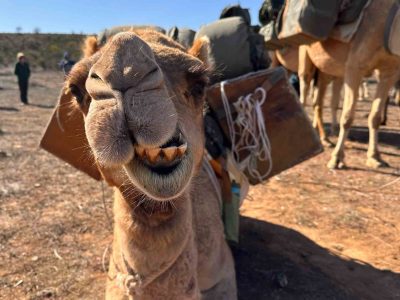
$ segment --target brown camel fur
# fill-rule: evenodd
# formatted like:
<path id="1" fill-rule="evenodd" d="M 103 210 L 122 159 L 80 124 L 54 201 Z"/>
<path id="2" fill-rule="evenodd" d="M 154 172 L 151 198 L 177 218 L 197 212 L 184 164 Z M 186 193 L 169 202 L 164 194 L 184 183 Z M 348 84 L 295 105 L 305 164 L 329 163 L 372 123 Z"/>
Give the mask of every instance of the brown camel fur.
<path id="1" fill-rule="evenodd" d="M 366 165 L 375 168 L 388 165 L 381 159 L 378 147 L 378 131 L 383 111 L 389 90 L 394 84 L 399 75 L 400 58 L 389 54 L 385 49 L 383 41 L 385 22 L 393 2 L 389 0 L 372 0 L 371 4 L 366 8 L 364 16 L 359 28 L 352 40 L 347 45 L 331 39 L 321 42 L 317 42 L 303 47 L 306 51 L 300 51 L 299 69 L 307 70 L 310 61 L 321 71 L 332 76 L 343 77 L 345 86 L 343 110 L 340 122 L 340 129 L 338 141 L 328 165 L 329 169 L 344 166 L 344 144 L 354 118 L 356 103 L 358 96 L 358 90 L 363 78 L 374 70 L 378 70 L 378 85 L 376 95 L 374 99 L 368 121 L 369 131 L 369 143 Z"/>
<path id="2" fill-rule="evenodd" d="M 65 84 L 64 92 L 71 97 L 72 109 L 80 109 L 84 116 L 85 131 L 91 152 L 103 177 L 115 190 L 114 209 L 114 237 L 105 299 L 237 299 L 233 258 L 224 237 L 223 225 L 220 216 L 220 205 L 217 191 L 213 187 L 204 162 L 203 108 L 209 69 L 207 64 L 208 42 L 204 39 L 195 41 L 194 45 L 189 51 L 157 31 L 146 30 L 118 33 L 100 49 L 95 49 L 92 37 L 86 42 L 85 57 L 74 66 Z"/>
<path id="3" fill-rule="evenodd" d="M 325 73 L 318 71 L 318 79 L 315 84 L 314 88 L 318 93 L 313 91 L 313 106 L 315 111 L 313 121 L 313 126 L 318 129 L 322 145 L 331 147 L 332 143 L 328 140 L 323 126 L 322 113 L 323 105 L 316 105 L 322 103 L 328 84 L 332 81 L 332 95 L 330 104 L 332 120 L 331 125 L 331 132 L 336 134 L 338 128 L 337 113 L 340 97 L 341 90 L 343 85 L 343 80 L 329 75 Z M 278 50 L 271 54 L 272 60 L 271 68 L 282 64 L 286 69 L 299 74 L 300 84 L 300 101 L 305 107 L 312 85 L 312 81 L 317 70 L 310 60 L 309 60 L 307 64 L 301 64 L 301 68 L 299 70 L 299 49 L 302 49 L 302 47 L 288 47 Z M 303 69 L 307 66 L 307 70 Z"/>

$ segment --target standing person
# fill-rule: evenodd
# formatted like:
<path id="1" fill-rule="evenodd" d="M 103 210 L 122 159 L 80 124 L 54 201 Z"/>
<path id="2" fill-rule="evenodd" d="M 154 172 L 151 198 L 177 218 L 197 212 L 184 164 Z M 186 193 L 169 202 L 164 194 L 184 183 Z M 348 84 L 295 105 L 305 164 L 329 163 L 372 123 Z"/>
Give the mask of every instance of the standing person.
<path id="1" fill-rule="evenodd" d="M 65 76 L 67 76 L 75 63 L 75 61 L 71 60 L 68 52 L 66 51 L 65 50 L 63 57 L 59 63 L 60 64 L 58 64 L 61 69 L 64 73 Z"/>
<path id="2" fill-rule="evenodd" d="M 22 103 L 22 105 L 27 105 L 28 103 L 27 93 L 28 91 L 28 85 L 30 74 L 30 70 L 28 62 L 26 60 L 25 55 L 21 52 L 20 51 L 17 55 L 17 59 L 18 61 L 15 66 L 15 69 L 14 74 L 17 76 L 20 93 L 20 99 Z"/>

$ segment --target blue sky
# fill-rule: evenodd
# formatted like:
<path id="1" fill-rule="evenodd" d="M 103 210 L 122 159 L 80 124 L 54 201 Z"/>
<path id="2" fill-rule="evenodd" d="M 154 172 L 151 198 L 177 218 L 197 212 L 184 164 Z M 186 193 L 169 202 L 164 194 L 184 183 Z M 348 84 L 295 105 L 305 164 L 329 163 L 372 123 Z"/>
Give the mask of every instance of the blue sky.
<path id="1" fill-rule="evenodd" d="M 145 1 L 123 0 L 48 0 L 0 0 L 0 32 L 16 32 L 16 28 L 20 26 L 23 32 L 33 32 L 34 28 L 39 28 L 41 32 L 64 33 L 96 33 L 105 28 L 116 25 L 133 24 L 154 24 L 167 29 L 175 25 L 179 27 L 189 27 L 196 30 L 202 25 L 217 19 L 221 11 L 226 5 L 239 3 L 251 11 L 253 25 L 258 22 L 257 14 L 263 0 L 232 1 L 226 0 L 204 0 L 190 1 L 179 0 L 173 1 L 149 0 Z"/>

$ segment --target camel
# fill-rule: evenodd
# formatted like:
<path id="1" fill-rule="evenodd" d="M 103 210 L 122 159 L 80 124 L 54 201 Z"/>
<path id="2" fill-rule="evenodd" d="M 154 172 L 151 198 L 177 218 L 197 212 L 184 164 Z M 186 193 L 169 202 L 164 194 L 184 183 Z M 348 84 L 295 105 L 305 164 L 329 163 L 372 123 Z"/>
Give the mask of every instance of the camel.
<path id="1" fill-rule="evenodd" d="M 335 132 L 337 127 L 336 112 L 340 98 L 340 93 L 342 86 L 341 80 L 345 85 L 344 107 L 340 123 L 339 139 L 328 164 L 328 168 L 339 168 L 344 167 L 344 143 L 354 117 L 356 101 L 358 97 L 359 88 L 363 78 L 377 70 L 379 84 L 369 117 L 368 125 L 370 133 L 370 140 L 367 155 L 366 165 L 373 168 L 388 166 L 386 162 L 381 159 L 378 149 L 378 133 L 379 125 L 386 120 L 385 104 L 387 97 L 388 91 L 395 81 L 400 72 L 399 68 L 400 58 L 390 54 L 385 50 L 383 40 L 385 23 L 389 10 L 394 3 L 389 0 L 372 0 L 370 5 L 365 9 L 365 13 L 361 24 L 352 40 L 347 44 L 331 39 L 306 45 L 299 46 L 298 70 L 300 81 L 300 101 L 305 105 L 310 85 L 316 69 L 318 70 L 318 82 L 313 101 L 314 111 L 314 126 L 318 129 L 323 145 L 331 144 L 327 138 L 323 125 L 322 117 L 323 101 L 327 84 L 334 78 L 331 106 L 332 118 L 331 131 Z M 283 51 L 277 51 L 277 60 L 289 69 L 296 70 L 295 57 L 296 48 L 287 48 Z"/>
<path id="2" fill-rule="evenodd" d="M 237 299 L 234 264 L 230 250 L 224 238 L 224 230 L 220 215 L 220 204 L 217 189 L 213 189 L 213 182 L 208 163 L 204 158 L 203 110 L 205 93 L 210 67 L 207 59 L 208 41 L 204 38 L 195 41 L 193 47 L 187 50 L 166 36 L 151 30 L 135 30 L 116 34 L 99 49 L 95 37 L 88 37 L 84 52 L 86 56 L 75 65 L 65 83 L 62 94 L 70 99 L 71 109 L 79 109 L 83 115 L 85 132 L 91 153 L 102 176 L 108 184 L 114 188 L 114 236 L 110 261 L 105 299 Z"/>
<path id="3" fill-rule="evenodd" d="M 309 97 L 311 86 L 312 80 L 316 71 L 318 78 L 317 82 L 314 87 L 319 93 L 313 93 L 313 104 L 314 112 L 313 125 L 318 131 L 322 144 L 327 147 L 333 147 L 334 145 L 328 138 L 323 125 L 323 111 L 325 94 L 329 83 L 332 83 L 332 95 L 330 99 L 331 117 L 330 133 L 334 135 L 338 135 L 339 127 L 337 117 L 337 111 L 339 107 L 339 103 L 341 98 L 341 92 L 343 88 L 343 78 L 331 76 L 316 69 L 308 55 L 302 52 L 303 59 L 307 59 L 307 63 L 301 65 L 302 68 L 299 71 L 299 49 L 306 51 L 304 46 L 298 47 L 285 47 L 270 54 L 272 59 L 271 68 L 280 65 L 293 72 L 299 72 L 300 82 L 300 102 L 305 106 Z M 364 101 L 369 98 L 368 84 L 367 80 L 363 80 L 359 88 L 359 101 Z M 388 100 L 382 113 L 381 125 L 386 125 L 387 116 Z M 309 69 L 304 70 L 305 66 Z"/>
<path id="4" fill-rule="evenodd" d="M 299 69 L 299 54 L 300 50 L 303 46 L 298 47 L 286 47 L 280 50 L 277 50 L 271 55 L 272 59 L 271 67 L 275 67 L 281 65 L 290 71 L 297 73 L 299 73 L 300 85 L 300 101 L 305 107 L 309 95 L 312 81 L 318 71 L 317 78 L 314 88 L 320 92 L 318 93 L 313 93 L 313 105 L 315 111 L 313 121 L 313 125 L 319 132 L 321 143 L 325 146 L 332 147 L 333 144 L 330 142 L 325 132 L 323 125 L 322 113 L 323 105 L 315 105 L 322 103 L 328 84 L 332 81 L 332 95 L 330 104 L 331 110 L 331 133 L 336 134 L 338 130 L 337 113 L 340 97 L 341 90 L 343 85 L 343 79 L 331 76 L 317 70 L 310 60 L 306 66 L 309 68 L 305 74 L 304 69 Z M 301 64 L 302 68 L 306 64 Z"/>
<path id="5" fill-rule="evenodd" d="M 374 70 L 378 71 L 378 83 L 377 90 L 368 119 L 369 137 L 366 165 L 372 168 L 384 167 L 389 165 L 381 158 L 378 148 L 378 130 L 389 89 L 393 86 L 400 73 L 400 57 L 389 54 L 384 47 L 384 30 L 387 17 L 393 1 L 389 0 L 372 0 L 369 6 L 365 9 L 365 13 L 359 28 L 349 43 L 344 43 L 331 39 L 302 46 L 305 51 L 300 50 L 299 61 L 299 70 L 305 70 L 301 76 L 309 76 L 310 62 L 323 72 L 329 75 L 344 78 L 344 98 L 343 109 L 340 121 L 340 130 L 338 140 L 327 166 L 332 169 L 344 167 L 344 144 L 355 115 L 356 103 L 358 96 L 358 90 L 363 78 Z"/>

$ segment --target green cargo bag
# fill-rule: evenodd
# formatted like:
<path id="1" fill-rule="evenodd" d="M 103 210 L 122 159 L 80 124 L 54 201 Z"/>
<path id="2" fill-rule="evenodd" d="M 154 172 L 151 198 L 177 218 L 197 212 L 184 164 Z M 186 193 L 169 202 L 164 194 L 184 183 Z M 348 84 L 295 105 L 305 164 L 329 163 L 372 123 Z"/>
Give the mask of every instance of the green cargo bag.
<path id="1" fill-rule="evenodd" d="M 168 31 L 167 35 L 174 40 L 179 43 L 187 49 L 191 47 L 193 43 L 196 33 L 195 31 L 188 28 L 179 28 L 175 26 Z"/>
<path id="2" fill-rule="evenodd" d="M 290 45 L 297 46 L 327 39 L 335 24 L 339 13 L 341 0 L 332 0 L 328 1 L 314 0 L 287 0 L 284 8 L 279 15 L 277 26 L 278 38 L 284 43 Z"/>
<path id="3" fill-rule="evenodd" d="M 231 17 L 216 21 L 212 23 L 202 26 L 195 36 L 196 39 L 206 36 L 210 39 L 210 58 L 214 66 L 215 73 L 212 77 L 212 82 L 216 82 L 227 79 L 233 78 L 252 71 L 254 70 L 250 55 L 249 33 L 249 29 L 243 18 L 239 17 Z"/>

